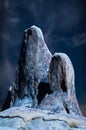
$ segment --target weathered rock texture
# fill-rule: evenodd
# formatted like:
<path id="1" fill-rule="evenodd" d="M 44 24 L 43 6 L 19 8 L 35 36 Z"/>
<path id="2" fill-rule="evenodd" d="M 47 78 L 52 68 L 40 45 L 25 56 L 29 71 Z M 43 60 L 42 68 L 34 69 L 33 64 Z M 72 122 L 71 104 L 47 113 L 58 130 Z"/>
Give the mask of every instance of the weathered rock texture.
<path id="1" fill-rule="evenodd" d="M 49 67 L 49 66 L 51 59 L 51 54 L 46 45 L 44 39 L 43 35 L 41 30 L 35 26 L 32 26 L 32 27 L 26 30 L 25 29 L 24 35 L 23 42 L 20 54 L 20 57 L 18 62 L 18 66 L 16 72 L 16 83 L 15 83 L 12 85 L 14 90 L 12 92 L 14 96 L 13 102 L 14 106 L 19 106 L 24 103 L 25 104 L 26 102 L 28 106 L 29 104 L 29 107 L 36 107 L 38 103 L 37 102 L 38 87 L 39 83 L 43 82 L 47 82 L 47 75 Z M 15 105 L 14 103 L 15 101 Z"/>
<path id="2" fill-rule="evenodd" d="M 77 114 L 81 114 L 78 104 L 76 97 L 75 88 L 75 78 L 74 69 L 71 61 L 67 55 L 63 53 L 55 53 L 53 57 L 52 58 L 50 65 L 49 72 L 49 77 L 50 87 L 52 91 L 57 91 L 57 92 L 54 97 L 56 96 L 56 101 L 57 99 L 59 100 L 60 98 L 60 101 L 63 105 L 65 108 L 67 112 L 68 113 L 75 114 L 73 113 Z M 45 100 L 46 102 L 46 99 Z"/>
<path id="3" fill-rule="evenodd" d="M 15 82 L 13 82 L 9 89 L 8 95 L 2 110 L 9 108 L 7 110 L 0 112 L 0 130 L 86 130 L 86 118 L 83 117 L 79 108 L 78 103 L 76 98 L 75 85 L 75 76 L 73 66 L 70 59 L 69 58 L 66 54 L 62 53 L 56 53 L 52 56 L 45 43 L 42 32 L 38 27 L 34 26 L 24 31 L 24 37 L 19 59 L 18 66 L 16 72 L 16 77 Z"/>
<path id="4" fill-rule="evenodd" d="M 49 64 L 51 59 L 51 54 L 48 49 L 45 43 L 42 32 L 40 29 L 35 26 L 32 26 L 32 27 L 26 30 L 25 30 L 23 43 L 20 55 L 19 62 L 19 66 L 17 71 L 18 73 L 17 72 L 18 79 L 17 83 L 18 87 L 18 97 L 22 99 L 25 95 L 29 97 L 31 95 L 33 102 L 33 106 L 37 106 L 37 100 L 36 98 L 38 93 L 37 88 L 40 82 L 45 81 L 46 83 L 48 68 L 49 68 Z"/>
<path id="5" fill-rule="evenodd" d="M 78 116 L 76 115 L 77 116 L 72 116 L 72 115 L 59 113 L 60 114 L 49 112 L 51 111 L 43 110 L 39 109 L 29 108 L 23 106 L 21 107 L 13 107 L 2 112 L 0 112 L 0 130 L 86 130 L 86 119 L 83 117 Z"/>

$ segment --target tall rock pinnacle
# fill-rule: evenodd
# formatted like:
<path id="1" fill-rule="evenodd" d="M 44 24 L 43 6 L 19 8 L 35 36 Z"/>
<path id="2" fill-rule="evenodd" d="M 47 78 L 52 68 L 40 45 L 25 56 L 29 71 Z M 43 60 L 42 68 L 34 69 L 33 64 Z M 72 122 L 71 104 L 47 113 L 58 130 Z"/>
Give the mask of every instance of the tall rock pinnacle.
<path id="1" fill-rule="evenodd" d="M 32 26 L 32 27 L 24 31 L 24 37 L 19 59 L 17 71 L 17 85 L 18 93 L 18 97 L 22 99 L 24 96 L 28 96 L 29 97 L 31 95 L 33 102 L 34 107 L 37 103 L 36 96 L 37 98 L 37 88 L 40 82 L 45 81 L 46 83 L 47 77 L 49 66 L 51 59 L 51 54 L 46 45 L 44 39 L 41 29 L 35 26 Z"/>

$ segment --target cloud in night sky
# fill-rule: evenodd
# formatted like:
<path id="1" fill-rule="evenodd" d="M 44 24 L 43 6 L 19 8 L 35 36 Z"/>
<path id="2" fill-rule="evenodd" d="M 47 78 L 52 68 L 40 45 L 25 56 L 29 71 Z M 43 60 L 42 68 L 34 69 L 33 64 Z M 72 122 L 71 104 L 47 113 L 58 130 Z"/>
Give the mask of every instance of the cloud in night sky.
<path id="1" fill-rule="evenodd" d="M 86 44 L 86 33 L 80 33 L 82 34 L 75 35 L 72 39 L 74 43 L 74 46 L 82 46 L 80 45 Z"/>
<path id="2" fill-rule="evenodd" d="M 82 101 L 85 106 L 86 104 L 85 100 L 83 102 L 83 96 L 86 100 L 86 87 L 85 89 L 86 84 L 85 82 L 86 78 L 85 73 L 86 75 L 86 59 L 85 61 L 86 48 L 86 4 L 85 0 L 34 0 L 23 0 L 25 1 L 19 0 L 13 0 L 15 1 L 9 0 L 0 0 L 0 57 L 1 55 L 0 64 L 0 73 L 1 71 L 0 80 L 0 96 L 1 94 L 0 101 L 2 105 L 2 100 L 4 100 L 4 96 L 3 95 L 8 92 L 7 91 L 12 80 L 14 80 L 17 63 L 19 56 L 20 49 L 22 41 L 23 35 L 24 30 L 34 24 L 37 26 L 39 26 L 42 30 L 44 34 L 45 40 L 52 54 L 56 51 L 61 51 L 67 53 L 70 57 L 73 63 L 75 69 L 76 75 L 76 86 L 78 99 L 81 105 Z M 5 90 L 6 92 L 3 91 Z"/>

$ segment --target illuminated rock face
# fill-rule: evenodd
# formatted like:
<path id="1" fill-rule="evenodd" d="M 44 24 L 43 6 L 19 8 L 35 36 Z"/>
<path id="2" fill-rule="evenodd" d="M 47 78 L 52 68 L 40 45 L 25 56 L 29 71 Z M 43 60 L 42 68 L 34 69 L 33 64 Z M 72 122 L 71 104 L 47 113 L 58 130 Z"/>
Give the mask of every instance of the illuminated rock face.
<path id="1" fill-rule="evenodd" d="M 72 63 L 70 59 L 66 54 L 62 53 L 56 53 L 52 56 L 48 48 L 45 43 L 41 29 L 35 26 L 33 26 L 24 31 L 24 37 L 21 50 L 17 68 L 16 73 L 16 77 L 15 82 L 12 83 L 9 89 L 8 95 L 6 101 L 3 106 L 3 110 L 7 108 L 10 108 L 6 110 L 1 112 L 0 113 L 0 130 L 30 130 L 28 129 L 35 130 L 76 130 L 86 130 L 86 118 L 83 117 L 80 111 L 76 97 L 75 86 L 75 78 L 74 69 Z"/>

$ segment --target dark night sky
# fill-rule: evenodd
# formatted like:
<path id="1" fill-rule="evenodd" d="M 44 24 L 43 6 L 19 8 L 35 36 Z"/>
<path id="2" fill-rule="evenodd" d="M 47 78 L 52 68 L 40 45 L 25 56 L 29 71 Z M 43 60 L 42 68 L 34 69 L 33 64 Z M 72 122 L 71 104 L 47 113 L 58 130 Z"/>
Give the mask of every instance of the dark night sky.
<path id="1" fill-rule="evenodd" d="M 52 53 L 53 55 L 55 51 L 56 52 L 64 52 L 68 54 L 74 66 L 76 77 L 76 92 L 78 100 L 82 110 L 86 113 L 85 111 L 86 107 L 86 1 L 84 0 L 23 0 L 0 0 L 0 105 L 2 105 L 5 99 L 10 84 L 14 79 L 15 75 L 15 71 L 17 64 L 18 59 L 19 57 L 19 53 L 23 37 L 23 33 L 25 29 L 33 25 L 35 25 L 41 28 L 44 34 L 44 37 L 47 45 Z"/>

